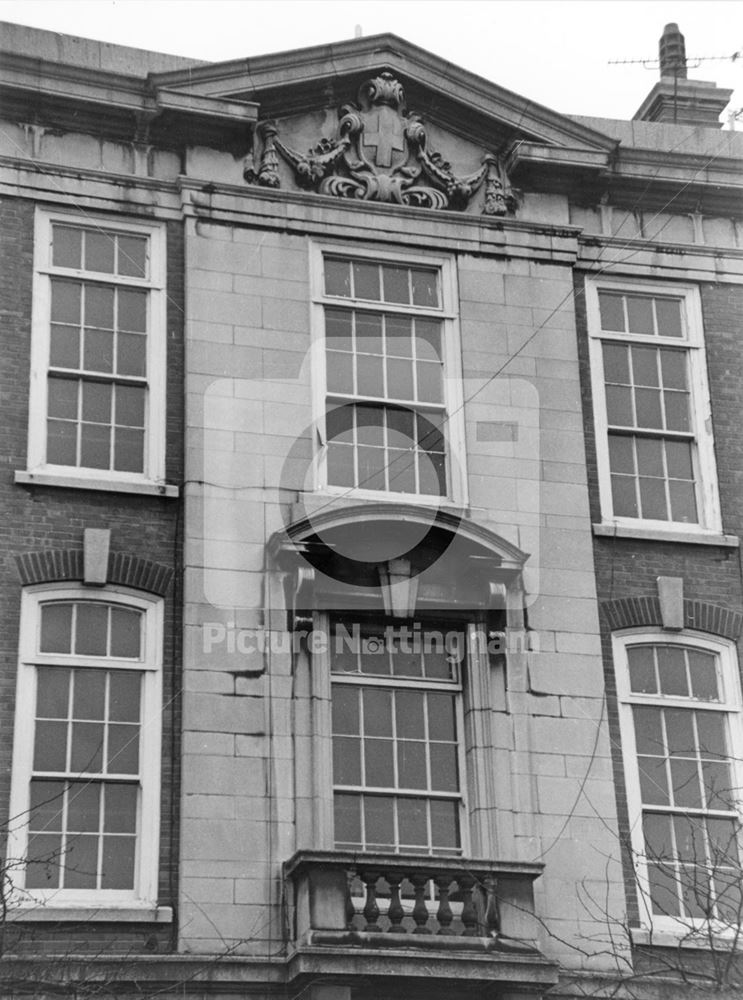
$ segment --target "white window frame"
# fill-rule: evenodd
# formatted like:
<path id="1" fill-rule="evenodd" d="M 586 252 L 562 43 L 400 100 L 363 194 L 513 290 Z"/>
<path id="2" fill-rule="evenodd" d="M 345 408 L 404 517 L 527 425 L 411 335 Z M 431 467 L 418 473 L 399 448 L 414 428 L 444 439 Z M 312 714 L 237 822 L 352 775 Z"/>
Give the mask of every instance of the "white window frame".
<path id="1" fill-rule="evenodd" d="M 23 909 L 36 907 L 90 909 L 151 909 L 156 906 L 158 891 L 160 810 L 163 616 L 163 599 L 117 587 L 95 590 L 61 584 L 31 586 L 22 593 L 19 667 L 17 679 L 8 848 L 7 857 L 18 861 L 26 856 L 30 786 L 33 770 L 34 734 L 38 666 L 88 667 L 93 669 L 138 671 L 142 674 L 139 821 L 135 859 L 135 884 L 133 890 L 51 889 L 25 889 L 25 872 L 22 864 L 14 865 L 8 873 L 13 887 L 11 903 Z M 60 601 L 83 601 L 123 606 L 144 612 L 143 653 L 139 661 L 68 654 L 38 653 L 42 604 Z"/>
<path id="2" fill-rule="evenodd" d="M 312 294 L 312 344 L 313 423 L 317 433 L 314 490 L 334 495 L 370 500 L 390 500 L 437 506 L 445 505 L 466 506 L 468 502 L 465 457 L 464 405 L 458 307 L 459 300 L 455 261 L 451 257 L 420 252 L 403 252 L 333 243 L 310 243 L 310 271 Z M 446 453 L 447 495 L 438 495 L 397 492 L 330 485 L 327 481 L 326 399 L 327 394 L 324 310 L 326 306 L 423 316 L 440 319 L 442 324 L 444 407 L 444 430 Z M 441 308 L 431 309 L 421 306 L 401 306 L 389 303 L 324 295 L 324 260 L 325 256 L 415 267 L 436 268 L 440 274 Z"/>
<path id="3" fill-rule="evenodd" d="M 722 531 L 709 390 L 707 378 L 700 291 L 696 286 L 640 281 L 603 276 L 599 278 L 586 278 L 586 298 L 589 338 L 589 350 L 600 500 L 603 524 L 625 528 L 646 528 L 659 535 L 665 532 L 681 532 L 689 534 L 717 534 Z M 692 522 L 615 516 L 613 510 L 608 444 L 608 425 L 602 347 L 602 342 L 611 342 L 662 347 L 684 348 L 688 361 L 692 442 L 692 458 L 698 521 Z M 682 322 L 686 335 L 684 339 L 602 331 L 599 308 L 599 294 L 601 290 L 678 298 L 682 302 Z"/>
<path id="4" fill-rule="evenodd" d="M 738 796 L 733 802 L 739 821 L 743 822 L 743 701 L 736 646 L 733 642 L 704 633 L 687 630 L 677 633 L 670 633 L 659 628 L 637 628 L 614 634 L 612 639 L 618 702 L 621 743 L 625 774 L 632 856 L 637 884 L 641 926 L 649 935 L 647 941 L 667 939 L 685 943 L 698 942 L 703 946 L 710 941 L 710 934 L 716 938 L 737 937 L 740 930 L 722 922 L 682 916 L 660 915 L 652 913 L 649 880 L 642 823 L 643 811 L 632 708 L 639 705 L 690 708 L 708 706 L 726 716 L 730 755 L 730 766 Z M 666 646 L 670 645 L 694 647 L 716 655 L 723 698 L 719 702 L 709 702 L 698 699 L 633 693 L 630 689 L 627 649 L 638 645 Z M 739 840 L 739 855 L 743 862 L 743 835 Z M 674 815 L 683 811 L 677 808 Z"/>
<path id="5" fill-rule="evenodd" d="M 149 485 L 163 486 L 165 473 L 166 407 L 166 234 L 164 224 L 125 217 L 101 216 L 37 207 L 35 220 L 31 360 L 27 473 L 29 477 L 37 476 L 87 487 L 114 490 L 120 483 L 122 488 Z M 46 459 L 47 435 L 47 378 L 49 369 L 50 341 L 51 279 L 58 276 L 148 290 L 146 361 L 146 382 L 144 456 L 144 472 L 138 473 L 48 463 Z M 149 275 L 142 279 L 54 266 L 52 260 L 52 227 L 56 223 L 147 237 L 149 244 Z M 20 476 L 19 481 L 33 481 Z"/>

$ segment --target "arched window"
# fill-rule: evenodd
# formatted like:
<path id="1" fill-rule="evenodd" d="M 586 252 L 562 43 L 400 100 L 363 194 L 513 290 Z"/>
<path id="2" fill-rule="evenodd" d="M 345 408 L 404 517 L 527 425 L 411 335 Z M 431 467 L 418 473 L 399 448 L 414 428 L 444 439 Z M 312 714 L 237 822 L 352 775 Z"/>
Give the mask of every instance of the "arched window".
<path id="1" fill-rule="evenodd" d="M 162 638 L 162 600 L 109 587 L 96 593 L 87 588 L 30 587 L 23 596 L 11 802 L 9 866 L 17 903 L 77 906 L 128 906 L 155 903 L 157 893 L 157 850 L 159 827 L 160 741 Z"/>
<path id="2" fill-rule="evenodd" d="M 658 630 L 640 630 L 615 637 L 614 648 L 631 833 L 631 846 L 639 891 L 642 923 L 650 929 L 691 935 L 702 925 L 710 925 L 720 932 L 737 930 L 743 915 L 741 888 L 741 779 L 743 775 L 740 682 L 733 643 L 704 634 L 687 632 L 672 636 Z"/>

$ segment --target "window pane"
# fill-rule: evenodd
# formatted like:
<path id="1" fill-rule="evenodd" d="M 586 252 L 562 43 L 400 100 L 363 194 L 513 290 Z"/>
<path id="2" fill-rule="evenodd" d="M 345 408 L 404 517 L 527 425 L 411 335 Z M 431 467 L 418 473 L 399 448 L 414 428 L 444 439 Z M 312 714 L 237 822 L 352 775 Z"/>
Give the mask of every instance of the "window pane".
<path id="1" fill-rule="evenodd" d="M 606 342 L 603 346 L 604 368 L 606 382 L 614 383 L 631 384 L 629 368 L 629 357 L 628 348 L 624 345 Z"/>
<path id="2" fill-rule="evenodd" d="M 118 293 L 118 328 L 123 331 L 145 333 L 147 328 L 147 293 L 143 291 L 119 288 Z M 97 323 L 93 325 L 104 325 Z"/>
<path id="3" fill-rule="evenodd" d="M 442 362 L 442 353 L 441 344 L 442 330 L 440 321 L 415 318 L 415 349 L 418 360 Z"/>
<path id="4" fill-rule="evenodd" d="M 670 481 L 669 486 L 671 505 L 671 516 L 673 520 L 686 523 L 697 523 L 697 513 L 695 491 L 693 483 Z"/>
<path id="5" fill-rule="evenodd" d="M 668 778 L 665 759 L 660 758 L 639 756 L 638 761 L 640 779 L 641 799 L 644 804 L 653 805 L 669 805 Z"/>
<path id="6" fill-rule="evenodd" d="M 42 834 L 29 837 L 27 853 L 27 861 L 25 884 L 27 889 L 55 889 L 59 887 L 60 877 L 60 859 L 62 855 L 61 834 L 53 835 Z"/>
<path id="7" fill-rule="evenodd" d="M 352 330 L 353 326 L 352 321 L 353 315 L 352 311 L 329 308 L 325 308 L 325 325 L 326 347 L 329 349 L 349 351 L 353 350 Z"/>
<path id="8" fill-rule="evenodd" d="M 655 915 L 679 916 L 680 912 L 678 897 L 678 890 L 674 867 L 651 864 L 648 868 L 652 906 L 652 910 Z"/>
<path id="9" fill-rule="evenodd" d="M 640 388 L 635 390 L 636 422 L 638 427 L 655 428 L 663 428 L 661 405 L 661 393 L 657 390 Z"/>
<path id="10" fill-rule="evenodd" d="M 141 654 L 140 650 L 141 640 L 140 630 L 143 617 L 141 612 L 124 608 L 111 607 L 111 646 L 110 653 L 112 657 L 139 658 Z M 137 675 L 125 675 L 125 679 L 134 677 Z"/>
<path id="11" fill-rule="evenodd" d="M 69 693 L 70 669 L 56 667 L 37 667 L 37 718 L 58 719 L 67 719 L 69 710 Z"/>
<path id="12" fill-rule="evenodd" d="M 660 689 L 663 694 L 674 696 L 687 696 L 689 692 L 686 674 L 685 657 L 683 648 L 676 646 L 658 646 L 657 648 Z"/>
<path id="13" fill-rule="evenodd" d="M 146 278 L 147 238 L 141 237 L 118 235 L 118 271 L 119 275 L 141 278 Z"/>
<path id="14" fill-rule="evenodd" d="M 77 429 L 74 423 L 50 420 L 47 423 L 47 461 L 51 464 L 76 466 L 77 450 Z"/>
<path id="15" fill-rule="evenodd" d="M 389 490 L 398 492 L 411 493 L 416 492 L 415 473 L 415 459 L 411 451 L 389 449 L 388 453 L 388 467 L 387 471 L 389 479 L 388 486 Z"/>
<path id="16" fill-rule="evenodd" d="M 105 807 L 104 828 L 107 833 L 136 833 L 137 821 L 137 806 L 138 790 L 135 785 L 107 783 L 105 787 Z"/>
<path id="17" fill-rule="evenodd" d="M 33 767 L 35 771 L 47 771 L 56 772 L 65 771 L 66 765 L 67 723 L 54 721 L 37 721 L 35 727 L 35 743 Z"/>
<path id="18" fill-rule="evenodd" d="M 367 688 L 363 689 L 364 724 L 364 733 L 369 736 L 392 736 L 392 719 L 391 692 L 387 690 Z"/>
<path id="19" fill-rule="evenodd" d="M 88 284 L 85 288 L 85 326 L 113 330 L 114 326 L 114 288 L 109 286 L 100 286 Z"/>
<path id="20" fill-rule="evenodd" d="M 77 620 L 75 652 L 80 655 L 86 655 L 105 656 L 107 652 L 108 619 L 108 609 L 106 605 L 85 602 L 77 604 Z"/>
<path id="21" fill-rule="evenodd" d="M 80 332 L 78 326 L 65 326 L 53 323 L 51 327 L 50 350 L 50 367 L 80 369 Z"/>
<path id="22" fill-rule="evenodd" d="M 106 672 L 101 670 L 78 670 L 74 671 L 73 717 L 77 719 L 96 720 L 101 722 L 105 717 Z"/>
<path id="23" fill-rule="evenodd" d="M 611 475 L 613 511 L 615 516 L 639 517 L 635 479 L 625 476 L 617 476 Z"/>
<path id="24" fill-rule="evenodd" d="M 400 846 L 409 849 L 418 849 L 423 852 L 427 851 L 429 845 L 428 830 L 427 801 L 421 798 L 406 798 L 398 799 L 398 817 Z"/>
<path id="25" fill-rule="evenodd" d="M 374 356 L 358 356 L 357 361 L 357 391 L 361 395 L 383 398 L 385 396 L 384 383 L 384 362 L 382 357 Z"/>
<path id="26" fill-rule="evenodd" d="M 80 269 L 81 261 L 82 233 L 80 229 L 58 225 L 54 225 L 52 229 L 53 237 L 53 263 L 55 267 L 66 267 Z"/>
<path id="27" fill-rule="evenodd" d="M 602 329 L 608 331 L 624 331 L 625 327 L 624 322 L 623 303 L 622 296 L 609 292 L 601 291 L 599 294 L 599 302 L 601 322 Z"/>
<path id="28" fill-rule="evenodd" d="M 663 712 L 667 736 L 668 751 L 671 756 L 684 756 L 688 757 L 695 756 L 696 750 L 696 742 L 694 734 L 694 712 L 688 709 L 675 709 L 667 708 Z M 663 682 L 661 677 L 661 688 L 663 688 Z"/>
<path id="29" fill-rule="evenodd" d="M 359 693 L 358 689 L 339 685 L 333 689 L 333 701 L 332 705 L 333 727 L 333 733 L 359 734 L 360 730 L 359 709 L 358 703 Z"/>
<path id="30" fill-rule="evenodd" d="M 91 271 L 107 273 L 114 273 L 116 238 L 115 234 L 101 230 L 101 231 L 86 230 L 85 237 L 85 268 Z"/>
<path id="31" fill-rule="evenodd" d="M 384 739 L 364 739 L 365 785 L 369 787 L 378 787 L 385 788 L 394 786 L 393 741 Z"/>
<path id="32" fill-rule="evenodd" d="M 67 848 L 64 855 L 64 887 L 70 889 L 97 889 L 98 849 L 99 837 L 89 835 L 78 835 L 67 839 Z"/>
<path id="33" fill-rule="evenodd" d="M 633 711 L 635 726 L 637 752 L 641 754 L 662 755 L 665 751 L 661 718 L 661 710 L 655 707 L 645 706 L 634 706 Z"/>
<path id="34" fill-rule="evenodd" d="M 650 519 L 667 520 L 668 514 L 665 491 L 665 485 L 662 480 L 640 477 L 639 482 L 642 517 Z"/>
<path id="35" fill-rule="evenodd" d="M 457 747 L 452 744 L 433 744 L 430 749 L 431 765 L 431 789 L 438 791 L 455 792 L 459 790 L 457 758 Z"/>
<path id="36" fill-rule="evenodd" d="M 361 741 L 356 738 L 335 736 L 333 740 L 333 780 L 336 785 L 347 785 L 358 786 L 362 785 L 361 764 Z"/>
<path id="37" fill-rule="evenodd" d="M 72 738 L 70 768 L 74 773 L 100 773 L 103 766 L 103 754 L 104 724 L 84 722 L 74 722 L 72 726 Z"/>
<path id="38" fill-rule="evenodd" d="M 361 796 L 336 794 L 334 798 L 334 828 L 336 844 L 340 847 L 347 846 L 360 848 L 362 844 L 361 827 Z"/>
<path id="39" fill-rule="evenodd" d="M 51 319 L 53 323 L 59 323 L 79 325 L 81 316 L 80 301 L 82 285 L 78 282 L 51 280 Z"/>
<path id="40" fill-rule="evenodd" d="M 424 709 L 425 705 L 425 695 L 421 692 L 414 690 L 398 690 L 395 695 L 396 721 L 397 736 L 412 739 L 424 739 L 426 734 Z"/>
<path id="41" fill-rule="evenodd" d="M 663 456 L 663 442 L 657 439 L 645 438 L 637 438 L 636 442 L 638 471 L 641 475 L 657 477 L 663 477 L 664 473 Z"/>
<path id="42" fill-rule="evenodd" d="M 375 263 L 368 263 L 355 261 L 353 265 L 354 289 L 355 297 L 363 299 L 376 300 L 380 300 L 379 266 Z"/>
<path id="43" fill-rule="evenodd" d="M 351 295 L 350 272 L 350 265 L 348 261 L 340 260 L 329 258 L 325 258 L 324 264 L 325 290 L 326 294 L 347 297 Z"/>
<path id="44" fill-rule="evenodd" d="M 383 277 L 384 301 L 394 303 L 399 303 L 406 304 L 410 302 L 409 277 L 409 271 L 407 267 L 386 265 L 382 267 Z"/>
<path id="45" fill-rule="evenodd" d="M 662 814 L 646 813 L 643 818 L 643 827 L 645 843 L 645 850 L 649 861 L 662 861 L 673 858 L 673 843 L 671 831 L 671 816 Z"/>
<path id="46" fill-rule="evenodd" d="M 328 458 L 327 465 L 328 483 L 335 486 L 346 487 L 351 487 L 355 485 L 354 459 L 354 450 L 352 446 L 339 445 L 331 442 L 328 448 Z"/>
<path id="47" fill-rule="evenodd" d="M 29 823 L 29 828 L 33 831 L 61 831 L 63 818 L 63 802 L 65 787 L 65 781 L 50 781 L 33 779 L 30 784 Z"/>
<path id="48" fill-rule="evenodd" d="M 632 357 L 633 381 L 635 385 L 648 386 L 659 386 L 660 382 L 658 367 L 658 351 L 653 348 L 645 348 L 633 347 L 631 351 Z"/>
<path id="49" fill-rule="evenodd" d="M 674 805 L 694 808 L 701 808 L 703 803 L 697 761 L 680 758 L 670 760 Z"/>
<path id="50" fill-rule="evenodd" d="M 119 724 L 113 724 L 108 725 L 108 738 L 107 769 L 110 774 L 136 774 L 139 769 L 139 739 L 140 729 L 139 725 Z"/>
<path id="51" fill-rule="evenodd" d="M 78 382 L 74 380 L 49 377 L 48 382 L 48 413 L 50 417 L 76 420 L 78 415 Z"/>
<path id="52" fill-rule="evenodd" d="M 635 422 L 633 415 L 631 389 L 607 384 L 606 391 L 607 417 L 609 424 L 619 426 L 633 426 Z"/>
<path id="53" fill-rule="evenodd" d="M 392 356 L 399 357 L 411 358 L 413 353 L 412 328 L 412 319 L 408 316 L 390 314 L 385 316 L 385 330 L 386 338 L 385 342 L 387 354 Z"/>
<path id="54" fill-rule="evenodd" d="M 352 394 L 354 390 L 353 371 L 353 356 L 346 352 L 328 351 L 326 357 L 328 391 L 348 394 Z"/>
<path id="55" fill-rule="evenodd" d="M 661 349 L 660 352 L 663 381 L 663 385 L 667 388 L 684 390 L 687 388 L 686 365 L 686 353 L 682 351 L 669 349 Z"/>
<path id="56" fill-rule="evenodd" d="M 51 603 L 41 607 L 41 628 L 39 648 L 41 652 L 64 653 L 69 653 L 71 649 L 72 621 L 72 603 Z"/>
<path id="57" fill-rule="evenodd" d="M 82 420 L 91 422 L 109 424 L 111 419 L 112 385 L 94 382 L 82 382 Z"/>
<path id="58" fill-rule="evenodd" d="M 370 354 L 381 355 L 383 351 L 382 330 L 382 316 L 374 313 L 355 313 L 356 327 L 355 350 L 361 354 Z"/>
<path id="59" fill-rule="evenodd" d="M 70 782 L 68 791 L 67 812 L 67 831 L 72 832 L 98 832 L 100 825 L 100 785 L 96 783 L 84 782 Z"/>
<path id="60" fill-rule="evenodd" d="M 702 783 L 704 791 L 704 805 L 709 809 L 730 811 L 736 809 L 736 789 L 732 788 L 733 783 L 730 768 L 727 762 L 702 761 Z"/>
<path id="61" fill-rule="evenodd" d="M 113 467 L 118 471 L 141 473 L 144 469 L 144 431 L 117 427 L 115 431 L 115 442 Z"/>
<path id="62" fill-rule="evenodd" d="M 412 361 L 405 359 L 387 358 L 387 397 L 412 400 L 414 396 Z"/>
<path id="63" fill-rule="evenodd" d="M 110 468 L 110 429 L 109 425 L 89 424 L 81 424 L 80 453 L 80 464 L 85 467 L 104 469 Z"/>
<path id="64" fill-rule="evenodd" d="M 386 490 L 385 463 L 385 451 L 380 448 L 359 447 L 357 455 L 358 465 L 358 486 L 364 489 L 381 490 Z"/>
<path id="65" fill-rule="evenodd" d="M 695 712 L 701 757 L 727 757 L 727 752 L 723 716 L 716 712 L 704 711 Z"/>
<path id="66" fill-rule="evenodd" d="M 426 307 L 438 307 L 437 272 L 432 270 L 425 270 L 411 269 L 411 273 L 413 293 L 413 304 Z"/>
<path id="67" fill-rule="evenodd" d="M 432 844 L 433 848 L 458 850 L 460 846 L 459 827 L 458 817 L 459 811 L 458 803 L 449 801 L 437 800 L 431 800 L 430 806 L 431 814 L 431 828 Z"/>
<path id="68" fill-rule="evenodd" d="M 124 333 L 119 333 L 117 337 L 117 362 L 116 371 L 121 375 L 139 376 L 143 377 L 146 373 L 146 337 L 140 334 Z"/>
<path id="69" fill-rule="evenodd" d="M 109 673 L 109 719 L 113 721 L 128 722 L 140 722 L 140 696 L 141 678 L 138 673 L 127 671 L 116 670 Z M 115 654 L 112 644 L 112 655 L 121 655 Z"/>
<path id="70" fill-rule="evenodd" d="M 431 739 L 437 740 L 456 741 L 455 700 L 452 695 L 430 693 L 427 695 L 428 709 L 429 735 Z"/>
<path id="71" fill-rule="evenodd" d="M 664 392 L 664 404 L 666 419 L 666 425 L 669 430 L 682 431 L 687 431 L 690 429 L 689 400 L 687 393 L 677 392 Z"/>
<path id="72" fill-rule="evenodd" d="M 381 848 L 394 849 L 394 799 L 386 796 L 367 796 L 363 797 L 366 840 L 366 845 L 368 849 Z"/>
<path id="73" fill-rule="evenodd" d="M 398 781 L 399 787 L 411 789 L 426 789 L 428 785 L 426 762 L 425 743 L 418 741 L 400 740 L 397 745 Z"/>
<path id="74" fill-rule="evenodd" d="M 88 370 L 109 373 L 113 371 L 113 332 L 87 328 L 84 334 L 84 354 L 83 367 Z"/>
<path id="75" fill-rule="evenodd" d="M 636 646 L 627 648 L 630 676 L 630 689 L 636 693 L 657 693 L 657 684 L 655 674 L 653 651 L 651 647 Z"/>
<path id="76" fill-rule="evenodd" d="M 103 840 L 103 849 L 101 889 L 132 889 L 134 884 L 135 837 L 105 836 Z"/>
<path id="77" fill-rule="evenodd" d="M 434 363 L 419 361 L 416 365 L 417 397 L 421 402 L 436 403 L 443 403 L 442 368 L 441 363 Z"/>
<path id="78" fill-rule="evenodd" d="M 691 446 L 689 442 L 683 441 L 666 441 L 665 446 L 666 458 L 669 477 L 680 479 L 693 480 L 691 450 Z"/>
<path id="79" fill-rule="evenodd" d="M 652 298 L 629 295 L 626 298 L 628 322 L 628 331 L 636 334 L 654 335 Z"/>
<path id="80" fill-rule="evenodd" d="M 683 337 L 683 332 L 681 322 L 681 304 L 680 300 L 659 298 L 655 300 L 659 336 L 670 337 Z"/>

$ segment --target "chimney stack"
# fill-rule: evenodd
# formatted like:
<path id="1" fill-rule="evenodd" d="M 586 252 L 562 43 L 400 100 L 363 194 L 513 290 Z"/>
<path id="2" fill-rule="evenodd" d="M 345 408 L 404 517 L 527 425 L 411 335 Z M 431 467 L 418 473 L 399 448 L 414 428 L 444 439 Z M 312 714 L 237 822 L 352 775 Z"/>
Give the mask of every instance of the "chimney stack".
<path id="1" fill-rule="evenodd" d="M 659 44 L 660 80 L 654 86 L 634 116 L 634 120 L 704 126 L 715 128 L 720 128 L 720 116 L 729 102 L 733 90 L 718 87 L 714 82 L 687 79 L 687 63 L 684 37 L 676 23 L 670 23 L 665 26 Z"/>

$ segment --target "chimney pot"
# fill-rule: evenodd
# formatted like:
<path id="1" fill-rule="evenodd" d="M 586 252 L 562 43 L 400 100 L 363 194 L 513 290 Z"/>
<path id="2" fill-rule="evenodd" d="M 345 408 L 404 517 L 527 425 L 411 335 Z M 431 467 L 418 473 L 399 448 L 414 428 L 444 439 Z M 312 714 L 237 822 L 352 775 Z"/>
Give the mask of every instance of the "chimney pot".
<path id="1" fill-rule="evenodd" d="M 660 76 L 687 79 L 687 72 L 685 46 L 685 40 L 676 23 L 669 23 L 665 27 L 659 43 Z"/>

